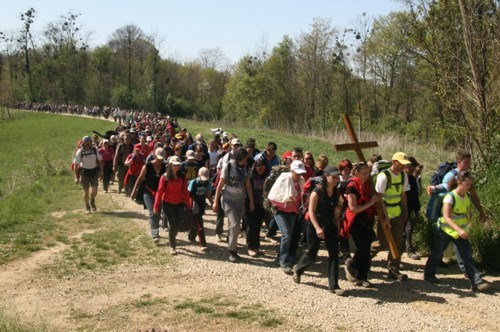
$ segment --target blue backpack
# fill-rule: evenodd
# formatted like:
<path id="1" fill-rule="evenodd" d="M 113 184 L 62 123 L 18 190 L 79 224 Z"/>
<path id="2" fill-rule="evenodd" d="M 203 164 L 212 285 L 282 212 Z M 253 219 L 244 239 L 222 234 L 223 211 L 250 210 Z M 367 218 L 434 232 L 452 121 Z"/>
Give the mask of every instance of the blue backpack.
<path id="1" fill-rule="evenodd" d="M 437 222 L 437 221 L 442 215 L 443 200 L 447 193 L 440 193 L 438 194 L 433 194 L 430 198 L 426 208 L 426 217 L 429 222 Z M 454 195 L 452 195 L 453 200 L 453 204 L 452 207 L 454 206 L 455 202 Z"/>
<path id="2" fill-rule="evenodd" d="M 446 161 L 440 164 L 439 164 L 437 169 L 435 173 L 432 175 L 430 183 L 432 185 L 437 185 L 441 184 L 445 175 L 457 167 L 457 163 L 455 162 L 448 162 Z"/>

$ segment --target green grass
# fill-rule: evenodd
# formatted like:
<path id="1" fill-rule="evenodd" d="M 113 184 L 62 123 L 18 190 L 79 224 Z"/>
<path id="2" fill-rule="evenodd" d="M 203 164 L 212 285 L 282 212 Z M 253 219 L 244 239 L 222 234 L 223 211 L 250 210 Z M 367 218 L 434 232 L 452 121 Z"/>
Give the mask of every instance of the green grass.
<path id="1" fill-rule="evenodd" d="M 45 324 L 41 323 L 33 324 L 33 322 L 27 323 L 21 319 L 18 315 L 11 315 L 7 313 L 8 309 L 0 308 L 0 331 L 3 332 L 47 332 L 52 330 Z"/>
<path id="2" fill-rule="evenodd" d="M 174 309 L 179 311 L 190 310 L 196 314 L 203 315 L 213 318 L 227 318 L 248 323 L 256 323 L 260 326 L 266 328 L 275 328 L 283 323 L 283 319 L 275 315 L 274 311 L 265 309 L 261 304 L 245 305 L 239 304 L 232 300 L 228 300 L 218 296 L 197 300 L 187 299 L 174 306 Z"/>

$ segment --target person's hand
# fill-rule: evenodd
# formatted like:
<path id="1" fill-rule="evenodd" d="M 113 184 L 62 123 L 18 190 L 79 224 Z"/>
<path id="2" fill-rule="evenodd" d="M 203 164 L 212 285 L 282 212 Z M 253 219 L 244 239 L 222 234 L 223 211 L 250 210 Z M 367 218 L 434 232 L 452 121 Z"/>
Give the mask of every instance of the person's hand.
<path id="1" fill-rule="evenodd" d="M 378 195 L 373 195 L 375 196 L 372 196 L 369 202 L 370 205 L 374 205 L 378 200 L 379 202 L 379 198 Z"/>
<path id="2" fill-rule="evenodd" d="M 99 180 L 102 180 L 103 176 L 103 174 L 101 170 L 100 172 L 99 170 L 98 175 Z"/>
<path id="3" fill-rule="evenodd" d="M 458 232 L 460 238 L 464 239 L 465 240 L 469 239 L 468 238 L 468 233 L 461 229 Z"/>
<path id="4" fill-rule="evenodd" d="M 135 200 L 137 194 L 134 190 L 134 192 L 132 192 L 130 197 L 131 197 L 132 200 Z"/>
<path id="5" fill-rule="evenodd" d="M 255 208 L 254 203 L 250 203 L 249 207 L 249 211 L 252 212 L 256 209 Z"/>
<path id="6" fill-rule="evenodd" d="M 324 232 L 322 228 L 321 227 L 317 227 L 316 229 L 316 233 L 319 239 L 320 239 L 324 240 L 325 238 Z"/>
<path id="7" fill-rule="evenodd" d="M 78 185 L 79 183 L 79 178 L 75 177 L 74 181 L 76 182 L 74 183 Z"/>
<path id="8" fill-rule="evenodd" d="M 153 210 L 154 215 L 158 215 L 159 213 L 159 211 L 157 210 Z"/>
<path id="9" fill-rule="evenodd" d="M 218 205 L 217 201 L 214 201 L 213 205 L 212 206 L 212 210 L 215 212 L 217 212 L 218 209 Z"/>

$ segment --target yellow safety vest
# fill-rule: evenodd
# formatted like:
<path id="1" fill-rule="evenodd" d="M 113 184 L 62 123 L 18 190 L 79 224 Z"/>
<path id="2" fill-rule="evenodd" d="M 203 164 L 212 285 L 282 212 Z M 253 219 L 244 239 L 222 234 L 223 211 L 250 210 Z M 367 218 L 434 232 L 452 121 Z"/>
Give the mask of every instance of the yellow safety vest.
<path id="1" fill-rule="evenodd" d="M 468 223 L 467 216 L 470 210 L 471 206 L 471 200 L 468 194 L 463 198 L 459 196 L 455 189 L 451 192 L 447 193 L 445 197 L 450 195 L 454 201 L 454 204 L 452 205 L 451 216 L 455 224 L 464 230 L 467 229 Z M 457 231 L 447 224 L 443 216 L 438 219 L 438 227 L 446 233 L 456 239 L 458 239 L 459 235 Z M 442 213 L 444 210 L 444 203 L 443 208 Z"/>
<path id="2" fill-rule="evenodd" d="M 397 175 L 396 181 L 394 180 L 393 173 L 387 169 L 382 172 L 386 175 L 387 183 L 390 183 L 385 192 L 383 198 L 389 218 L 391 219 L 399 216 L 402 214 L 401 199 L 403 189 L 404 175 L 404 171 Z"/>

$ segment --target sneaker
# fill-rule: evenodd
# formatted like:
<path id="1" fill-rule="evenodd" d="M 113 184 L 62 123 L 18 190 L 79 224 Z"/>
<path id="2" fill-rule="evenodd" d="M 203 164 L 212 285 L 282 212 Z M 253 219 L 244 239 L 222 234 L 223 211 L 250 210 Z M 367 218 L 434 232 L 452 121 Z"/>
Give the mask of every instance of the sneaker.
<path id="1" fill-rule="evenodd" d="M 473 291 L 476 292 L 484 292 L 488 291 L 491 287 L 491 285 L 487 282 L 484 281 L 480 283 L 475 285 L 473 288 Z"/>
<path id="2" fill-rule="evenodd" d="M 287 266 L 282 266 L 280 267 L 283 272 L 288 275 L 293 275 L 293 272 L 291 267 Z"/>
<path id="3" fill-rule="evenodd" d="M 246 231 L 241 231 L 239 235 L 240 238 L 246 238 L 247 236 L 247 235 Z"/>
<path id="4" fill-rule="evenodd" d="M 90 206 L 91 204 L 92 211 L 96 211 L 97 209 L 95 202 L 95 200 L 93 199 L 90 200 Z"/>
<path id="5" fill-rule="evenodd" d="M 217 243 L 218 242 L 220 243 L 223 242 L 223 240 L 221 234 L 216 234 Z"/>
<path id="6" fill-rule="evenodd" d="M 346 260 L 344 268 L 345 270 L 346 277 L 349 281 L 354 282 L 356 282 L 357 281 L 355 269 L 351 267 L 352 259 L 350 259 L 350 258 Z"/>
<path id="7" fill-rule="evenodd" d="M 202 248 L 201 246 L 201 251 L 203 252 L 207 252 L 208 251 L 208 247 L 207 246 L 203 246 Z"/>
<path id="8" fill-rule="evenodd" d="M 333 290 L 331 290 L 331 292 L 338 296 L 343 296 L 345 295 L 345 291 L 340 288 L 339 286 L 335 286 Z"/>
<path id="9" fill-rule="evenodd" d="M 424 280 L 428 282 L 436 284 L 440 283 L 440 280 L 435 276 L 424 276 Z"/>
<path id="10" fill-rule="evenodd" d="M 448 262 L 446 262 L 442 260 L 439 263 L 439 267 L 443 268 L 447 268 L 450 267 L 450 263 Z"/>
<path id="11" fill-rule="evenodd" d="M 176 248 L 172 247 L 170 249 L 170 255 L 174 256 L 177 255 L 177 251 Z"/>
<path id="12" fill-rule="evenodd" d="M 408 252 L 408 257 L 411 259 L 416 260 L 420 260 L 421 257 L 416 253 L 414 252 L 410 252 L 409 254 Z"/>
<path id="13" fill-rule="evenodd" d="M 404 274 L 403 274 L 398 270 L 393 270 L 388 273 L 388 278 L 391 279 L 399 281 L 405 281 L 408 279 L 408 275 Z"/>
<path id="14" fill-rule="evenodd" d="M 299 275 L 295 269 L 293 269 L 293 275 L 292 277 L 294 282 L 298 284 L 300 284 L 301 280 L 301 276 Z"/>
<path id="15" fill-rule="evenodd" d="M 154 244 L 158 244 L 160 242 L 160 238 L 158 237 L 157 237 L 153 238 L 153 240 Z"/>
<path id="16" fill-rule="evenodd" d="M 229 254 L 229 261 L 233 263 L 238 262 L 241 258 L 237 253 L 236 251 L 230 251 Z"/>
<path id="17" fill-rule="evenodd" d="M 358 280 L 355 284 L 356 286 L 368 288 L 372 288 L 373 286 L 373 284 L 367 280 Z"/>
<path id="18" fill-rule="evenodd" d="M 254 250 L 250 249 L 248 251 L 248 255 L 251 257 L 255 257 L 259 254 L 258 250 Z"/>
<path id="19" fill-rule="evenodd" d="M 87 213 L 90 213 L 91 211 L 91 206 L 88 204 L 86 204 L 86 209 L 85 209 Z"/>

